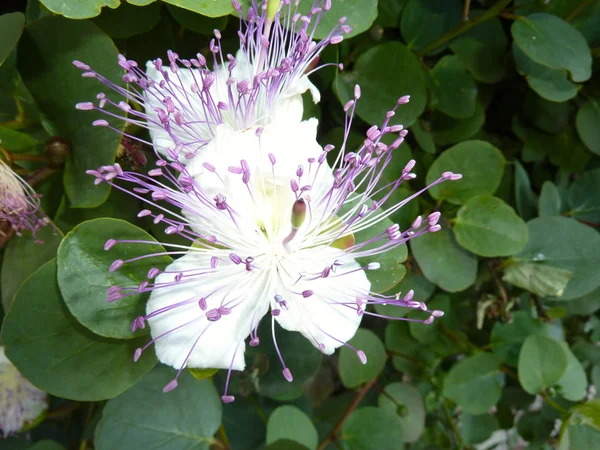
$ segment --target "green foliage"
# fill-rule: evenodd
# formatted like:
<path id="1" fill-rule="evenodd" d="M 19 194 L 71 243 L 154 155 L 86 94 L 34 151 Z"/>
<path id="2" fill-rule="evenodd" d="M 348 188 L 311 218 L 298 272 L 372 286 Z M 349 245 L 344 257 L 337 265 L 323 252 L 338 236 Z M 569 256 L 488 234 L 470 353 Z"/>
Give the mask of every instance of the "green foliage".
<path id="1" fill-rule="evenodd" d="M 392 186 L 412 158 L 417 177 L 403 182 L 381 205 L 385 210 L 419 194 L 388 217 L 353 234 L 360 245 L 396 223 L 406 233 L 417 216 L 441 211 L 440 231 L 421 235 L 387 253 L 358 259 L 361 267 L 377 261 L 382 267 L 366 272 L 372 291 L 387 296 L 387 304 L 368 305 L 356 335 L 331 356 L 320 353 L 308 332 L 286 331 L 266 316 L 257 327 L 261 345 L 245 347 L 243 372 L 206 368 L 183 369 L 175 391 L 161 393 L 179 369 L 159 365 L 151 347 L 134 363 L 134 352 L 151 341 L 149 327 L 131 332 L 131 321 L 145 314 L 148 293 L 133 293 L 115 302 L 105 301 L 110 286 L 137 287 L 147 280 L 149 268 L 163 269 L 173 260 L 168 256 L 153 256 L 108 272 L 112 261 L 182 249 L 189 241 L 165 232 L 165 223 L 138 216 L 144 195 L 132 197 L 126 184 L 96 186 L 86 171 L 117 162 L 126 170 L 146 174 L 156 161 L 149 144 L 131 148 L 131 141 L 104 127 L 90 126 L 95 119 L 108 119 L 111 126 L 150 143 L 145 129 L 93 111 L 76 111 L 75 103 L 93 101 L 104 86 L 72 66 L 73 59 L 82 61 L 120 87 L 124 71 L 116 62 L 120 53 L 144 66 L 147 60 L 160 57 L 167 63 L 167 48 L 190 60 L 200 53 L 212 64 L 211 43 L 216 28 L 222 31 L 219 49 L 225 59 L 239 49 L 238 19 L 230 0 L 29 0 L 0 6 L 0 156 L 42 196 L 42 208 L 53 222 L 35 235 L 15 236 L 0 222 L 1 346 L 23 376 L 50 395 L 47 418 L 41 417 L 26 433 L 0 440 L 0 449 L 63 450 L 82 448 L 105 450 L 179 449 L 284 450 L 474 449 L 502 429 L 502 441 L 484 448 L 594 449 L 600 440 L 600 400 L 591 394 L 600 390 L 600 76 L 600 1 L 333 0 L 311 39 L 325 39 L 343 16 L 351 29 L 342 42 L 319 53 L 319 64 L 330 65 L 309 75 L 322 97 L 316 106 L 307 92 L 304 99 L 305 118 L 319 118 L 318 144 L 335 144 L 330 165 L 344 139 L 344 105 L 354 97 L 356 83 L 361 86 L 346 150 L 357 151 L 373 123 L 380 127 L 399 97 L 410 95 L 410 102 L 398 106 L 388 125 L 403 125 L 409 132 L 378 180 L 366 180 L 353 194 L 362 194 L 368 182 Z M 54 135 L 67 141 L 67 163 L 49 166 L 45 146 Z M 430 313 L 393 304 L 412 290 L 425 309 L 445 312 L 428 326 L 422 323 Z M 463 175 L 461 180 L 439 182 L 425 192 L 445 171 Z M 111 239 L 145 241 L 141 244 L 119 243 L 105 252 L 104 244 Z M 220 398 L 226 382 L 235 403 L 223 404 Z M 298 13 L 310 14 L 312 1 L 301 0 Z M 282 376 L 282 357 L 293 376 L 291 383 Z M 126 115 L 108 102 L 104 108 L 111 114 Z M 108 100 L 118 104 L 123 98 L 106 90 Z M 389 146 L 397 136 L 385 135 L 382 142 Z"/>

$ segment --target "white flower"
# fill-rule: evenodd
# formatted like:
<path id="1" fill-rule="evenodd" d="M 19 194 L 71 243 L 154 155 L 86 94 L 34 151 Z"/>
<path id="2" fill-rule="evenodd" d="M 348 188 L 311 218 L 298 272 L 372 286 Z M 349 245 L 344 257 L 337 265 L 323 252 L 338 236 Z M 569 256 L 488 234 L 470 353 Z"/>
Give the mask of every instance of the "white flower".
<path id="1" fill-rule="evenodd" d="M 19 432 L 25 427 L 35 421 L 47 408 L 47 394 L 34 386 L 20 374 L 17 369 L 5 355 L 4 348 L 0 346 L 0 433 L 5 437 Z"/>
<path id="2" fill-rule="evenodd" d="M 153 146 L 163 157 L 184 163 L 195 156 L 213 137 L 219 125 L 225 124 L 238 131 L 257 126 L 273 124 L 293 126 L 302 120 L 303 108 L 302 94 L 309 90 L 315 103 L 320 100 L 320 93 L 309 80 L 307 73 L 325 47 L 342 41 L 342 34 L 350 31 L 343 18 L 327 38 L 315 43 L 311 36 L 323 13 L 330 8 L 332 2 L 318 0 L 308 16 L 301 16 L 286 0 L 279 9 L 279 0 L 272 0 L 268 9 L 266 3 L 257 10 L 253 5 L 248 11 L 248 19 L 242 21 L 239 34 L 240 48 L 236 55 L 223 55 L 220 46 L 221 34 L 217 30 L 210 44 L 213 70 L 202 53 L 191 59 L 181 59 L 178 54 L 169 50 L 167 62 L 159 58 L 146 64 L 146 73 L 136 63 L 120 55 L 118 63 L 126 72 L 122 79 L 130 90 L 122 88 L 94 71 L 82 62 L 74 61 L 75 66 L 83 70 L 83 77 L 96 78 L 127 100 L 115 103 L 103 93 L 97 94 L 98 103 L 85 102 L 77 104 L 77 108 L 83 110 L 100 110 L 112 117 L 116 114 L 103 110 L 107 102 L 123 111 L 128 116 L 117 116 L 130 123 L 149 129 Z M 113 128 L 106 119 L 95 120 L 93 125 Z M 235 7 L 242 18 L 241 6 L 234 0 Z M 125 135 L 149 144 L 144 139 L 124 133 Z M 322 7 L 317 7 L 317 3 L 323 3 Z"/>

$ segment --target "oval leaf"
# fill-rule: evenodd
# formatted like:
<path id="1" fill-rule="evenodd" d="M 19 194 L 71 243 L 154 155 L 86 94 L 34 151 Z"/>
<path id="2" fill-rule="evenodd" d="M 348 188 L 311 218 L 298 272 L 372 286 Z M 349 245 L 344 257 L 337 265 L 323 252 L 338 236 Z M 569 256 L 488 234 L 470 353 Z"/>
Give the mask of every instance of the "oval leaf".
<path id="1" fill-rule="evenodd" d="M 56 263 L 53 259 L 36 271 L 19 290 L 3 324 L 2 341 L 6 348 L 6 354 L 24 376 L 41 389 L 53 395 L 69 399 L 84 401 L 97 401 L 115 397 L 139 381 L 156 363 L 154 355 L 148 355 L 137 363 L 133 361 L 134 350 L 145 343 L 146 338 L 124 341 L 101 338 L 80 325 L 69 313 L 61 298 L 56 279 Z"/>
<path id="2" fill-rule="evenodd" d="M 525 341 L 522 347 L 519 355 L 518 368 L 519 380 L 524 390 L 531 394 L 536 394 L 558 383 L 566 370 L 568 362 L 567 355 L 560 343 L 548 337 L 540 335 L 531 335 Z"/>
<path id="3" fill-rule="evenodd" d="M 276 408 L 271 414 L 267 423 L 267 431 L 266 442 L 268 446 L 282 439 L 287 439 L 298 443 L 310 450 L 315 450 L 318 443 L 318 433 L 310 418 L 303 412 L 295 406 L 286 405 Z"/>
<path id="4" fill-rule="evenodd" d="M 364 329 L 358 329 L 355 335 L 348 343 L 362 352 L 367 356 L 367 362 L 363 364 L 354 350 L 345 346 L 341 348 L 339 360 L 339 371 L 342 382 L 346 387 L 353 388 L 360 386 L 361 384 L 369 381 L 376 377 L 382 372 L 385 365 L 386 357 L 385 347 L 381 341 L 372 331 Z"/>

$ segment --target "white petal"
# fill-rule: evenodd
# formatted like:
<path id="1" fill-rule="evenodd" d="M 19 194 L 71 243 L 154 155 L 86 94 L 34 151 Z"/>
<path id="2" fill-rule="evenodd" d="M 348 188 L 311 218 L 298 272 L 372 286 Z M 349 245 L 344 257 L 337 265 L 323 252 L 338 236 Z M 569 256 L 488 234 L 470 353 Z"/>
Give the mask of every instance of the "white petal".
<path id="1" fill-rule="evenodd" d="M 199 368 L 231 368 L 242 371 L 245 367 L 244 356 L 245 345 L 244 340 L 249 334 L 252 327 L 268 310 L 268 300 L 260 294 L 264 287 L 256 273 L 246 272 L 243 265 L 235 266 L 230 263 L 215 273 L 196 277 L 186 283 L 181 282 L 169 287 L 153 290 L 147 305 L 147 314 L 180 302 L 193 300 L 188 304 L 157 315 L 148 319 L 152 337 L 156 339 L 155 348 L 158 359 L 163 363 L 179 369 L 185 361 L 188 354 L 192 352 L 185 366 Z M 176 272 L 189 270 L 210 271 L 210 255 L 203 253 L 188 253 L 168 266 L 167 271 Z M 205 313 L 222 305 L 232 306 L 230 314 L 222 316 L 220 320 L 212 322 L 206 318 Z M 156 283 L 170 283 L 176 274 L 170 273 L 156 277 Z M 206 312 L 200 308 L 198 300 L 208 295 Z M 159 336 L 187 323 L 189 324 L 159 338 Z"/>
<path id="2" fill-rule="evenodd" d="M 282 311 L 276 319 L 281 326 L 287 330 L 300 332 L 318 348 L 322 344 L 321 350 L 326 354 L 332 354 L 335 350 L 353 337 L 360 324 L 362 317 L 358 312 L 355 304 L 357 296 L 369 292 L 370 284 L 364 271 L 360 270 L 352 273 L 347 273 L 360 267 L 356 261 L 336 249 L 328 248 L 302 250 L 294 253 L 285 266 L 285 272 L 291 276 L 287 279 L 282 277 L 283 282 L 279 287 L 289 309 Z M 308 273 L 320 272 L 325 266 L 337 260 L 344 263 L 326 278 L 319 278 L 311 281 L 301 280 L 295 284 L 291 277 L 300 272 Z M 313 291 L 313 295 L 306 298 L 298 294 L 307 290 Z M 272 308 L 282 308 L 272 299 Z M 292 294 L 284 285 L 293 290 L 297 294 Z"/>

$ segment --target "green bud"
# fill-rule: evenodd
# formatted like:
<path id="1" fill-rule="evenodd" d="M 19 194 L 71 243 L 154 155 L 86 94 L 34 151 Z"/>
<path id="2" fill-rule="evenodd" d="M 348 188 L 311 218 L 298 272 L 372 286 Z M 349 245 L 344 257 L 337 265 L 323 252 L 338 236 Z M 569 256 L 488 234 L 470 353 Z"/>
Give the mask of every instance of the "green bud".
<path id="1" fill-rule="evenodd" d="M 297 199 L 294 203 L 292 210 L 291 220 L 292 228 L 297 230 L 301 226 L 305 219 L 307 206 L 303 199 Z"/>

